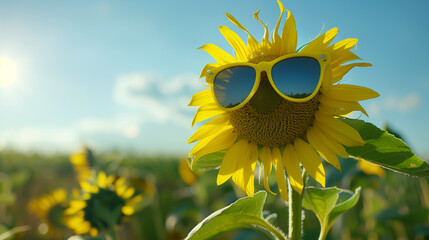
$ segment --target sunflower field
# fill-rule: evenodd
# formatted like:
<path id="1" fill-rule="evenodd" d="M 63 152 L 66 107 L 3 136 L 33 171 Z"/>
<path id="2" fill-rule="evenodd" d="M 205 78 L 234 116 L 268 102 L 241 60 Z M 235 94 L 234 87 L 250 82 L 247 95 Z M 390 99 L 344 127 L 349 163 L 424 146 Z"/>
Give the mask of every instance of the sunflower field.
<path id="1" fill-rule="evenodd" d="M 425 23 L 429 4 L 411 6 L 424 14 L 404 10 L 395 2 L 393 13 L 377 2 L 360 12 L 350 5 L 326 6 L 291 4 L 312 13 L 307 15 L 298 9 L 296 17 L 280 0 L 273 1 L 277 13 L 266 3 L 268 15 L 257 9 L 252 15 L 252 24 L 240 15 L 248 7 L 235 5 L 189 3 L 130 1 L 123 5 L 113 1 L 69 1 L 66 6 L 47 0 L 35 5 L 29 1 L 25 4 L 0 2 L 0 110 L 2 114 L 0 128 L 0 240 L 194 240 L 217 239 L 246 240 L 268 239 L 279 240 L 365 240 L 429 240 L 429 156 L 417 156 L 426 145 L 427 113 L 421 101 L 427 101 L 427 55 L 420 39 L 429 38 L 415 23 Z M 207 30 L 218 10 L 234 10 L 234 15 L 226 13 L 227 24 L 217 27 L 225 43 L 220 43 Z M 347 20 L 337 26 L 324 25 L 319 34 L 308 39 L 312 18 L 329 19 L 333 16 Z M 358 33 L 375 39 L 362 51 L 357 49 L 358 40 L 347 30 L 340 34 L 339 28 L 355 25 Z M 198 60 L 189 53 L 190 46 L 202 42 L 199 48 L 209 55 L 210 59 Z M 394 120 L 416 124 L 404 130 L 387 125 Z M 410 58 L 398 45 L 419 46 Z M 403 114 L 403 119 L 386 118 L 388 111 Z M 344 9 L 359 12 L 359 21 L 355 21 Z M 380 18 L 387 18 L 400 18 L 395 24 L 387 20 L 379 28 Z M 378 71 L 353 74 L 372 67 L 379 63 Z M 387 53 L 382 51 L 395 40 L 397 45 Z M 257 26 L 263 34 L 261 39 L 253 36 Z M 415 150 L 402 133 L 412 136 Z M 390 91 L 391 96 L 381 100 L 383 93 Z M 194 74 L 195 66 L 201 67 L 199 76 Z M 378 115 L 375 122 L 371 122 L 370 115 Z M 80 144 L 81 150 L 70 150 Z"/>
<path id="2" fill-rule="evenodd" d="M 120 153 L 98 153 L 86 148 L 83 152 L 70 156 L 61 155 L 49 156 L 5 150 L 0 153 L 0 200 L 0 239 L 106 239 L 101 235 L 93 232 L 93 237 L 90 229 L 77 237 L 72 230 L 82 228 L 83 224 L 67 227 L 65 210 L 76 200 L 76 192 L 82 191 L 79 181 L 83 174 L 89 174 L 84 178 L 89 179 L 103 170 L 108 175 L 126 179 L 128 189 L 132 187 L 136 191 L 132 195 L 141 196 L 141 200 L 134 204 L 132 214 L 120 219 L 121 223 L 114 227 L 116 239 L 183 239 L 201 221 L 211 213 L 227 206 L 247 194 L 232 184 L 216 185 L 216 171 L 210 171 L 203 174 L 190 174 L 187 163 L 183 164 L 181 157 L 124 155 Z M 360 198 L 355 207 L 345 213 L 334 225 L 326 239 L 427 239 L 429 235 L 429 183 L 427 178 L 413 178 L 374 166 L 363 166 L 354 159 L 341 159 L 342 169 L 341 173 L 332 166 L 326 165 L 327 176 L 326 187 L 335 187 L 353 189 L 361 188 Z M 287 229 L 288 211 L 284 201 L 273 195 L 268 195 L 264 203 L 263 214 L 270 217 L 269 221 L 282 229 Z M 224 232 L 212 239 L 265 239 L 264 234 L 247 228 Z M 303 239 L 316 239 L 319 233 L 319 224 L 315 214 L 305 210 Z M 76 157 L 87 163 L 87 168 L 78 168 L 76 162 Z M 263 189 L 263 181 L 256 185 L 256 191 Z M 316 186 L 316 181 L 307 183 Z"/>

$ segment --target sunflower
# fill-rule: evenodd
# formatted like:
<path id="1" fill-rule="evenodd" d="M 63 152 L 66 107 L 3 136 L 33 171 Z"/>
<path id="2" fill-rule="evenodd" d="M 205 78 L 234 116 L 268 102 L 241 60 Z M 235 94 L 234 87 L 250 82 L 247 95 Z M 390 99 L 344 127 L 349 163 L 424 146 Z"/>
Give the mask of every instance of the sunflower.
<path id="1" fill-rule="evenodd" d="M 330 45 L 339 30 L 335 28 L 329 30 L 304 46 L 301 50 L 296 50 L 297 40 L 296 22 L 290 11 L 283 8 L 283 4 L 279 0 L 280 15 L 271 38 L 267 27 L 258 17 L 258 10 L 253 17 L 264 26 L 265 32 L 260 43 L 233 16 L 227 13 L 227 18 L 235 25 L 248 34 L 247 44 L 233 31 L 224 25 L 219 27 L 221 33 L 236 52 L 234 57 L 214 44 L 207 44 L 201 47 L 215 59 L 217 63 L 209 63 L 203 69 L 200 77 L 205 77 L 210 88 L 197 93 L 192 97 L 189 106 L 199 106 L 192 123 L 192 127 L 195 123 L 208 120 L 189 138 L 188 143 L 197 142 L 190 152 L 194 164 L 203 156 L 220 151 L 225 152 L 217 177 L 217 184 L 221 185 L 231 178 L 235 184 L 250 196 L 254 195 L 254 175 L 256 164 L 263 166 L 263 179 L 266 190 L 273 194 L 268 183 L 268 178 L 274 166 L 279 191 L 282 198 L 287 200 L 287 187 L 285 172 L 293 189 L 302 194 L 303 184 L 301 165 L 320 185 L 325 186 L 325 173 L 320 156 L 331 165 L 340 170 L 339 156 L 347 159 L 349 155 L 343 146 L 360 146 L 365 144 L 358 132 L 339 119 L 356 110 L 368 115 L 358 101 L 379 97 L 377 92 L 364 87 L 339 83 L 343 76 L 354 67 L 368 67 L 372 64 L 361 62 L 346 63 L 360 58 L 352 52 L 352 48 L 357 44 L 358 40 L 354 38 L 346 39 Z M 213 73 L 229 64 L 238 63 L 254 64 L 273 61 L 280 57 L 297 54 L 312 54 L 320 52 L 330 58 L 322 78 L 320 87 L 311 99 L 299 102 L 290 101 L 280 96 L 273 88 L 266 74 L 262 71 L 259 87 L 250 100 L 244 105 L 231 111 L 227 111 L 219 106 L 213 94 Z M 281 33 L 279 29 L 282 16 L 287 11 L 287 17 Z"/>
<path id="2" fill-rule="evenodd" d="M 33 213 L 43 221 L 49 227 L 44 231 L 40 233 L 46 234 L 54 238 L 58 238 L 62 236 L 62 233 L 65 228 L 64 221 L 64 210 L 68 207 L 67 194 L 64 189 L 59 188 L 55 190 L 48 194 L 43 195 L 39 198 L 30 200 L 27 206 L 29 212 Z"/>
<path id="3" fill-rule="evenodd" d="M 80 185 L 83 191 L 78 200 L 71 200 L 69 208 L 64 212 L 67 216 L 66 224 L 69 228 L 73 229 L 76 234 L 89 234 L 96 237 L 99 233 L 109 233 L 123 222 L 127 216 L 131 216 L 135 212 L 134 205 L 138 203 L 143 196 L 135 194 L 134 188 L 128 188 L 125 184 L 125 179 L 112 176 L 106 176 L 105 172 L 100 172 L 97 176 L 97 180 L 94 185 L 87 181 L 81 181 Z"/>
<path id="4" fill-rule="evenodd" d="M 79 181 L 86 180 L 90 178 L 91 176 L 91 167 L 94 163 L 94 157 L 92 151 L 88 148 L 84 148 L 83 150 L 79 152 L 74 154 L 70 157 L 70 161 L 73 165 L 73 167 L 77 175 L 78 182 Z"/>
<path id="5" fill-rule="evenodd" d="M 179 174 L 183 181 L 188 185 L 194 185 L 197 181 L 197 177 L 195 173 L 193 172 L 192 171 L 189 165 L 188 159 L 186 158 L 182 158 L 180 161 L 178 169 Z"/>
<path id="6" fill-rule="evenodd" d="M 386 174 L 385 170 L 381 167 L 379 166 L 364 160 L 360 159 L 356 160 L 358 161 L 356 165 L 358 169 L 359 169 L 364 173 L 368 175 L 376 175 L 382 178 L 384 178 Z"/>

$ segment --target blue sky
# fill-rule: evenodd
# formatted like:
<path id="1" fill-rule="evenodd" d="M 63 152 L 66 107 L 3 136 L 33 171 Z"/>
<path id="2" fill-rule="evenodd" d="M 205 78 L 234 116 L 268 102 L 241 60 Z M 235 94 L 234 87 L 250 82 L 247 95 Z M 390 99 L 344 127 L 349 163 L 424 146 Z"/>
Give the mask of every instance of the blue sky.
<path id="1" fill-rule="evenodd" d="M 262 37 L 263 29 L 252 17 L 253 13 L 260 9 L 260 18 L 273 30 L 280 12 L 275 0 L 263 0 L 209 1 L 201 0 L 171 1 L 93 1 L 89 0 L 75 1 L 0 1 L 0 58 L 12 60 L 16 65 L 16 79 L 8 84 L 0 84 L 0 148 L 11 147 L 23 150 L 58 152 L 69 152 L 77 149 L 84 143 L 100 151 L 115 149 L 151 154 L 184 154 L 191 148 L 184 142 L 193 132 L 189 125 L 196 109 L 185 107 L 193 93 L 203 89 L 198 76 L 203 66 L 214 61 L 209 55 L 197 48 L 207 43 L 214 43 L 228 51 L 233 52 L 218 30 L 219 25 L 226 25 L 246 38 L 225 16 L 225 12 L 231 13 L 258 38 Z M 297 22 L 298 45 L 304 44 L 318 35 L 323 26 L 325 31 L 333 27 L 340 27 L 335 42 L 352 36 L 359 39 L 356 53 L 364 60 L 372 63 L 375 67 L 355 69 L 344 78 L 344 83 L 356 84 L 372 88 L 381 94 L 381 98 L 362 102 L 370 115 L 370 119 L 362 118 L 382 127 L 386 121 L 395 129 L 403 134 L 418 155 L 429 155 L 428 125 L 429 81 L 429 48 L 427 43 L 429 39 L 429 2 L 423 0 L 401 1 L 348 1 L 290 0 L 284 2 L 285 7 L 291 10 Z"/>

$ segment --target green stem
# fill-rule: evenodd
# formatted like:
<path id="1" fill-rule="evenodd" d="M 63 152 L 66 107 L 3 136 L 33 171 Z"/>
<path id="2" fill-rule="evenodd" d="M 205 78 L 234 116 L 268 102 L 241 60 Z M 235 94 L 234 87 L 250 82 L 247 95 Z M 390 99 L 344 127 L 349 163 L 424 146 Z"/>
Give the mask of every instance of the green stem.
<path id="1" fill-rule="evenodd" d="M 115 232 L 114 228 L 110 228 L 112 229 L 109 229 L 109 233 L 105 235 L 105 238 L 108 240 L 114 240 L 118 239 L 116 237 L 116 230 Z"/>
<path id="2" fill-rule="evenodd" d="M 321 228 L 321 231 L 319 236 L 319 240 L 325 240 L 327 235 L 329 231 L 329 229 Z"/>
<path id="3" fill-rule="evenodd" d="M 304 169 L 303 177 L 304 187 L 303 185 L 303 190 L 302 194 L 301 194 L 295 191 L 291 186 L 289 181 L 288 180 L 289 190 L 289 233 L 288 235 L 290 240 L 301 240 L 302 226 L 302 195 L 304 193 L 307 174 L 305 170 Z"/>
<path id="4" fill-rule="evenodd" d="M 163 228 L 164 229 L 162 221 L 162 215 L 158 199 L 158 191 L 156 191 L 156 192 L 153 199 L 153 206 L 155 226 L 155 231 L 158 238 L 159 239 L 165 239 L 164 232 Z"/>

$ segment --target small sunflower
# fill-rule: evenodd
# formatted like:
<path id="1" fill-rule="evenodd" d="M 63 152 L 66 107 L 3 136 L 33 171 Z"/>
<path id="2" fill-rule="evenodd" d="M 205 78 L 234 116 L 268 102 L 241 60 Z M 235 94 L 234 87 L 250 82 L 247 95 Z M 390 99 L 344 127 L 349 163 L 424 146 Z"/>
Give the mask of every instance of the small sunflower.
<path id="1" fill-rule="evenodd" d="M 382 178 L 384 178 L 386 174 L 385 170 L 381 167 L 379 166 L 364 160 L 359 159 L 356 166 L 359 169 L 364 173 L 368 175 L 376 175 Z"/>
<path id="2" fill-rule="evenodd" d="M 46 234 L 55 237 L 62 236 L 62 233 L 65 228 L 64 221 L 64 210 L 68 208 L 67 194 L 65 190 L 60 188 L 55 190 L 48 194 L 46 194 L 37 199 L 33 199 L 27 204 L 28 211 L 36 215 L 48 226 Z"/>
<path id="3" fill-rule="evenodd" d="M 185 183 L 189 185 L 194 185 L 197 181 L 197 177 L 195 173 L 193 172 L 192 171 L 189 165 L 188 159 L 187 158 L 183 158 L 180 162 L 179 164 L 178 171 L 180 176 Z"/>
<path id="4" fill-rule="evenodd" d="M 70 161 L 73 165 L 73 167 L 77 175 L 78 182 L 79 181 L 86 180 L 90 178 L 91 176 L 91 167 L 94 163 L 94 157 L 92 151 L 88 148 L 84 148 L 82 151 L 74 154 L 70 157 Z"/>
<path id="5" fill-rule="evenodd" d="M 99 233 L 108 233 L 121 224 L 125 219 L 125 217 L 130 216 L 135 212 L 134 205 L 141 201 L 142 195 L 136 195 L 134 188 L 127 188 L 124 178 L 116 178 L 113 176 L 106 176 L 105 172 L 100 172 L 97 176 L 96 184 L 92 184 L 87 181 L 81 181 L 80 185 L 83 191 L 78 200 L 71 200 L 69 208 L 64 212 L 67 216 L 66 224 L 69 228 L 73 229 L 76 234 L 89 234 L 96 237 Z"/>
<path id="6" fill-rule="evenodd" d="M 263 167 L 263 179 L 266 190 L 274 194 L 269 188 L 268 178 L 274 166 L 279 191 L 282 198 L 287 200 L 287 185 L 284 173 L 286 172 L 292 188 L 302 194 L 303 182 L 300 165 L 321 185 L 325 187 L 325 173 L 320 156 L 339 170 L 340 164 L 337 156 L 348 159 L 349 155 L 343 146 L 360 146 L 365 144 L 357 131 L 338 118 L 354 111 L 359 111 L 368 115 L 358 101 L 379 97 L 379 93 L 364 87 L 338 83 L 348 71 L 355 67 L 368 67 L 372 64 L 362 62 L 346 63 L 360 58 L 351 51 L 358 41 L 354 38 L 346 39 L 330 45 L 337 33 L 337 28 L 331 29 L 304 46 L 301 50 L 296 50 L 297 40 L 296 23 L 291 13 L 278 1 L 281 13 L 271 38 L 267 27 L 258 17 L 258 10 L 253 17 L 262 24 L 265 30 L 262 41 L 258 42 L 234 17 L 227 13 L 228 19 L 249 35 L 247 44 L 234 32 L 225 26 L 219 27 L 221 33 L 235 50 L 235 57 L 213 44 L 207 44 L 201 47 L 215 59 L 217 63 L 208 63 L 202 71 L 201 77 L 205 77 L 210 88 L 197 93 L 192 98 L 189 105 L 199 107 L 191 124 L 208 120 L 189 138 L 188 143 L 197 142 L 189 154 L 195 164 L 201 157 L 214 152 L 225 151 L 217 179 L 217 184 L 221 185 L 231 178 L 235 184 L 250 196 L 254 196 L 254 173 L 257 162 Z M 277 90 L 273 89 L 272 82 L 265 71 L 261 71 L 258 89 L 244 105 L 239 105 L 228 111 L 219 106 L 221 95 L 216 98 L 213 92 L 224 87 L 220 85 L 214 85 L 214 75 L 222 70 L 225 75 L 231 74 L 224 68 L 237 63 L 248 66 L 296 55 L 311 55 L 316 53 L 323 53 L 330 60 L 324 68 L 324 74 L 319 78 L 320 86 L 310 99 L 298 102 L 289 100 L 279 95 Z M 287 17 L 281 33 L 278 32 L 283 12 L 287 12 Z"/>

